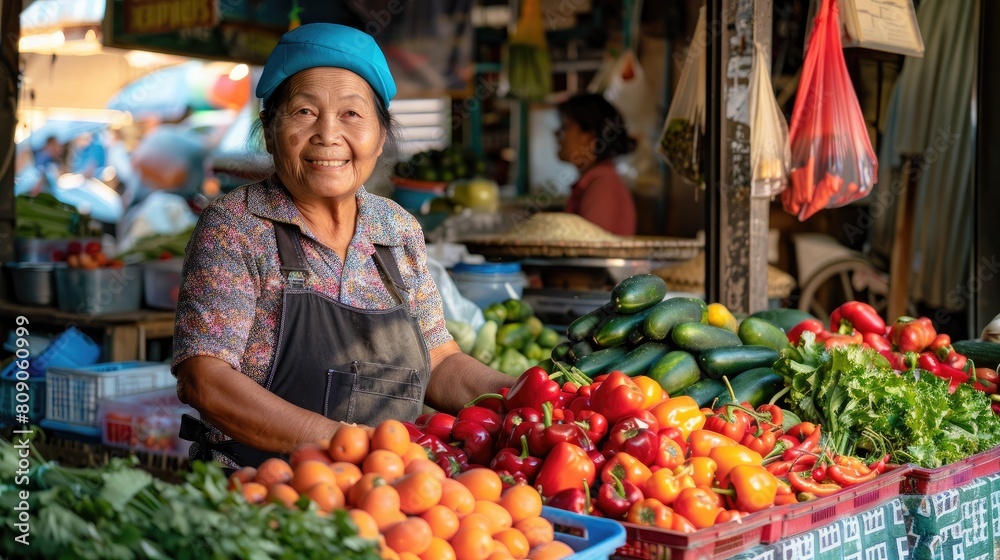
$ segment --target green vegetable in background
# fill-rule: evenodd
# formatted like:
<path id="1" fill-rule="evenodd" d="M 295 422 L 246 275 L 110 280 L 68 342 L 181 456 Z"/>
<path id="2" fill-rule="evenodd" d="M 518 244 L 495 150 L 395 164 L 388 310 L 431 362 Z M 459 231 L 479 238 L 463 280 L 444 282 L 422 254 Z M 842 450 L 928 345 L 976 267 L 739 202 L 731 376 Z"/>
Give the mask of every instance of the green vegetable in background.
<path id="1" fill-rule="evenodd" d="M 462 352 L 467 354 L 471 352 L 474 346 L 476 339 L 476 331 L 472 326 L 465 322 L 453 320 L 446 320 L 446 326 L 448 331 L 455 340 Z"/>
<path id="2" fill-rule="evenodd" d="M 515 377 L 519 376 L 536 362 L 530 360 L 524 355 L 516 349 L 511 347 L 507 347 L 502 352 L 500 358 L 500 362 L 497 369 L 506 374 Z"/>
<path id="3" fill-rule="evenodd" d="M 479 361 L 486 364 L 491 363 L 497 354 L 497 332 L 499 327 L 496 322 L 490 321 L 486 321 L 478 333 L 470 355 Z"/>

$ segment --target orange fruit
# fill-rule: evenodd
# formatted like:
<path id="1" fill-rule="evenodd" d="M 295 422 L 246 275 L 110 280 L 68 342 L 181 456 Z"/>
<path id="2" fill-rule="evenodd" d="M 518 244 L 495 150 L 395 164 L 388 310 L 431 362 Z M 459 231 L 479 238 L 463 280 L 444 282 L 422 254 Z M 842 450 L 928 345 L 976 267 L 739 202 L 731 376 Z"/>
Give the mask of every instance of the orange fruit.
<path id="1" fill-rule="evenodd" d="M 405 465 L 404 474 L 411 474 L 415 472 L 428 472 L 433 474 L 439 480 L 443 480 L 446 476 L 445 472 L 441 467 L 431 460 L 424 458 L 423 459 L 419 458 L 414 459 L 407 463 L 404 456 L 404 463 Z"/>
<path id="2" fill-rule="evenodd" d="M 411 515 L 423 513 L 439 503 L 443 492 L 441 481 L 432 472 L 416 472 L 404 476 L 390 483 L 400 494 L 401 510 L 406 514 Z"/>
<path id="3" fill-rule="evenodd" d="M 378 473 L 390 482 L 401 477 L 404 473 L 405 466 L 401 457 L 397 454 L 391 451 L 382 449 L 371 451 L 362 463 L 361 468 L 363 473 Z"/>
<path id="4" fill-rule="evenodd" d="M 360 465 L 368 455 L 370 447 L 370 440 L 367 432 L 363 427 L 349 424 L 341 424 L 331 439 L 328 453 L 334 461 L 344 461 Z"/>
<path id="5" fill-rule="evenodd" d="M 456 560 L 455 552 L 451 545 L 445 539 L 435 536 L 432 540 L 430 545 L 426 551 L 419 555 L 420 560 Z"/>
<path id="6" fill-rule="evenodd" d="M 229 476 L 227 488 L 230 491 L 234 491 L 239 487 L 253 481 L 257 474 L 257 469 L 250 466 L 244 466 Z"/>
<path id="7" fill-rule="evenodd" d="M 568 545 L 562 542 L 553 540 L 549 542 L 541 544 L 531 549 L 528 556 L 533 560 L 556 560 L 568 557 L 574 554 L 575 551 Z"/>
<path id="8" fill-rule="evenodd" d="M 529 517 L 541 516 L 542 510 L 542 500 L 540 495 L 537 490 L 531 487 L 523 485 L 516 485 L 507 489 L 502 495 L 500 499 L 499 504 L 505 508 L 512 518 L 512 523 L 516 523 Z"/>
<path id="9" fill-rule="evenodd" d="M 484 515 L 480 513 L 471 513 L 459 519 L 459 531 L 468 528 L 478 528 L 492 535 L 494 523 Z"/>
<path id="10" fill-rule="evenodd" d="M 494 543 L 493 539 L 489 533 L 482 529 L 474 527 L 469 527 L 458 531 L 449 542 L 452 546 L 456 554 L 456 560 L 486 560 L 494 551 Z"/>
<path id="11" fill-rule="evenodd" d="M 484 500 L 476 500 L 474 507 L 473 513 L 478 513 L 484 515 L 491 523 L 491 535 L 501 530 L 512 527 L 512 518 L 509 512 L 497 503 Z"/>
<path id="12" fill-rule="evenodd" d="M 493 502 L 498 502 L 501 496 L 502 486 L 502 482 L 499 475 L 491 469 L 485 468 L 474 468 L 455 475 L 453 478 L 466 486 L 477 500 L 485 500 Z"/>
<path id="13" fill-rule="evenodd" d="M 242 494 L 247 502 L 256 504 L 261 503 L 267 498 L 268 492 L 268 488 L 260 483 L 254 482 L 248 482 L 242 486 Z"/>
<path id="14" fill-rule="evenodd" d="M 401 454 L 404 464 L 408 464 L 415 459 L 429 459 L 427 452 L 422 446 L 414 442 L 410 442 L 405 452 Z"/>
<path id="15" fill-rule="evenodd" d="M 345 498 L 343 492 L 335 484 L 328 482 L 319 482 L 310 488 L 303 494 L 316 503 L 320 511 L 329 513 L 337 509 L 343 508 L 345 504 Z"/>
<path id="16" fill-rule="evenodd" d="M 289 484 L 298 492 L 303 493 L 317 484 L 322 483 L 336 484 L 337 480 L 333 472 L 330 468 L 327 463 L 316 460 L 306 460 L 298 464 L 293 471 L 293 477 Z"/>
<path id="17" fill-rule="evenodd" d="M 350 487 L 345 496 L 348 504 L 353 506 L 357 506 L 368 492 L 375 487 L 388 484 L 384 478 L 376 473 L 370 473 L 361 476 L 356 483 Z"/>
<path id="18" fill-rule="evenodd" d="M 346 493 L 361 479 L 362 475 L 360 468 L 352 463 L 344 462 L 335 462 L 329 466 L 334 475 L 336 483 L 341 490 Z"/>
<path id="19" fill-rule="evenodd" d="M 387 485 L 373 487 L 364 497 L 358 505 L 359 508 L 365 510 L 375 518 L 380 530 L 383 530 L 394 522 L 398 521 L 406 517 L 400 510 L 400 505 L 399 496 L 395 489 Z"/>
<path id="20" fill-rule="evenodd" d="M 486 560 L 513 560 L 513 557 L 508 550 L 504 543 L 494 538 L 493 541 L 494 545 L 494 549 L 490 556 Z"/>
<path id="21" fill-rule="evenodd" d="M 382 530 L 387 545 L 398 553 L 409 552 L 415 554 L 420 554 L 426 551 L 431 544 L 433 534 L 430 525 L 420 517 L 411 517 Z"/>
<path id="22" fill-rule="evenodd" d="M 275 484 L 289 482 L 293 476 L 293 471 L 290 465 L 285 461 L 279 458 L 269 458 L 262 463 L 257 469 L 257 473 L 254 481 L 269 487 Z"/>
<path id="23" fill-rule="evenodd" d="M 413 553 L 404 551 L 399 553 L 399 560 L 420 560 L 419 556 Z"/>
<path id="24" fill-rule="evenodd" d="M 540 517 L 531 517 L 523 520 L 514 525 L 514 528 L 518 530 L 524 535 L 528 542 L 530 548 L 534 548 L 539 545 L 552 541 L 554 538 L 554 529 L 551 523 L 547 519 Z"/>
<path id="25" fill-rule="evenodd" d="M 282 483 L 277 483 L 268 487 L 267 501 L 284 505 L 287 509 L 296 509 L 295 502 L 299 500 L 299 495 L 293 488 L 286 484 Z"/>
<path id="26" fill-rule="evenodd" d="M 458 530 L 460 521 L 456 513 L 444 505 L 438 504 L 419 515 L 428 522 L 432 529 L 434 536 L 446 540 L 450 539 Z"/>
<path id="27" fill-rule="evenodd" d="M 296 447 L 292 452 L 288 461 L 293 470 L 302 462 L 308 460 L 313 460 L 322 462 L 328 464 L 332 462 L 327 450 L 329 445 L 324 447 L 317 443 L 304 443 Z"/>
<path id="28" fill-rule="evenodd" d="M 462 483 L 452 478 L 447 478 L 441 481 L 442 485 L 442 495 L 440 503 L 453 510 L 461 518 L 473 512 L 475 502 L 475 498 L 471 491 Z"/>
<path id="29" fill-rule="evenodd" d="M 530 548 L 527 539 L 521 531 L 511 528 L 507 528 L 493 535 L 493 539 L 503 543 L 510 555 L 516 560 L 522 560 L 527 557 Z"/>
<path id="30" fill-rule="evenodd" d="M 409 433 L 406 427 L 400 421 L 391 419 L 383 422 L 375 428 L 370 441 L 370 449 L 375 450 L 386 450 L 391 451 L 401 456 L 406 454 L 411 442 Z"/>
<path id="31" fill-rule="evenodd" d="M 357 527 L 359 536 L 366 539 L 376 539 L 379 535 L 379 529 L 376 521 L 369 513 L 363 510 L 355 508 L 347 511 L 348 515 Z"/>

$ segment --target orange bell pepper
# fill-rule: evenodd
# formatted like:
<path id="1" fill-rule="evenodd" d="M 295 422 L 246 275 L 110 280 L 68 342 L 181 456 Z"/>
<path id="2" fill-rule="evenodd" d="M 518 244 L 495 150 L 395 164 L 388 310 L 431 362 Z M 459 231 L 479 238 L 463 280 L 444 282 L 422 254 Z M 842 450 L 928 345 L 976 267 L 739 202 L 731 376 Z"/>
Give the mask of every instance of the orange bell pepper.
<path id="1" fill-rule="evenodd" d="M 722 508 L 716 498 L 713 491 L 708 487 L 700 486 L 701 487 L 686 488 L 681 491 L 673 506 L 676 511 L 687 519 L 696 527 L 700 529 L 712 526 Z"/>
<path id="2" fill-rule="evenodd" d="M 655 498 L 645 498 L 632 505 L 626 517 L 626 521 L 633 523 L 659 528 L 667 529 L 671 528 L 673 520 L 673 510 Z"/>
<path id="3" fill-rule="evenodd" d="M 770 507 L 774 504 L 778 488 L 778 481 L 775 476 L 759 465 L 743 464 L 734 467 L 729 474 L 728 489 L 716 491 L 729 496 L 730 502 L 735 509 L 752 513 Z"/>
<path id="4" fill-rule="evenodd" d="M 724 486 L 730 471 L 735 467 L 742 464 L 758 465 L 762 465 L 762 456 L 758 453 L 745 446 L 737 444 L 729 446 L 720 446 L 712 448 L 709 452 L 709 457 L 715 461 L 718 466 L 716 474 L 716 478 Z"/>
<path id="5" fill-rule="evenodd" d="M 605 483 L 611 483 L 613 480 L 612 473 L 620 480 L 631 482 L 641 489 L 652 474 L 650 468 L 633 456 L 625 452 L 618 452 L 607 461 L 602 468 L 601 473 L 601 480 Z"/>
<path id="6" fill-rule="evenodd" d="M 674 503 L 682 490 L 685 488 L 692 488 L 696 486 L 695 482 L 689 472 L 681 469 L 679 475 L 668 469 L 660 469 L 649 478 L 643 488 L 643 495 L 648 498 L 656 498 L 668 506 Z"/>
<path id="7" fill-rule="evenodd" d="M 668 397 L 658 382 L 646 376 L 640 375 L 631 378 L 634 383 L 638 386 L 645 396 L 645 399 L 642 408 L 647 411 Z"/>
<path id="8" fill-rule="evenodd" d="M 721 434 L 707 430 L 698 429 L 693 431 L 688 439 L 690 446 L 690 452 L 691 456 L 696 457 L 700 456 L 707 457 L 712 448 L 721 446 L 736 445 L 739 443 L 732 439 Z"/>
<path id="9" fill-rule="evenodd" d="M 718 467 L 714 460 L 706 456 L 701 456 L 697 457 L 692 457 L 688 459 L 685 465 L 691 467 L 691 474 L 697 486 L 711 486 L 715 478 L 715 474 Z"/>
<path id="10" fill-rule="evenodd" d="M 687 439 L 693 431 L 702 429 L 705 425 L 706 417 L 694 399 L 689 396 L 671 397 L 657 405 L 651 410 L 661 428 L 670 427 L 676 427 L 681 431 L 683 438 Z"/>

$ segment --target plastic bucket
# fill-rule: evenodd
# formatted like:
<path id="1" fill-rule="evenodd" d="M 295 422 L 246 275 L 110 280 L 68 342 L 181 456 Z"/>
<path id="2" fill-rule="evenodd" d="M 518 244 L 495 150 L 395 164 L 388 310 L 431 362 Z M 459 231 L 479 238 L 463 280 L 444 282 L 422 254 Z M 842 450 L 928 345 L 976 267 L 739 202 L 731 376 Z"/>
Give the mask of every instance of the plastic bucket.
<path id="1" fill-rule="evenodd" d="M 492 303 L 504 301 L 508 299 L 521 299 L 524 288 L 527 284 L 527 278 L 521 271 L 520 263 L 492 263 L 476 264 L 460 263 L 455 265 L 451 271 L 451 275 L 457 287 L 462 295 L 484 309 Z"/>

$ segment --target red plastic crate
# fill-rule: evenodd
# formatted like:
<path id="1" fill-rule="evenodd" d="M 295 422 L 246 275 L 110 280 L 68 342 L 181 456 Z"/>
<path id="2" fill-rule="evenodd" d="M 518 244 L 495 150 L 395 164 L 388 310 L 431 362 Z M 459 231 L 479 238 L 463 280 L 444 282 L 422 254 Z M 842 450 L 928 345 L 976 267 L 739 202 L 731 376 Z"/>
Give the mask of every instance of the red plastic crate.
<path id="1" fill-rule="evenodd" d="M 832 495 L 806 502 L 771 508 L 772 522 L 763 528 L 761 542 L 765 544 L 773 543 L 829 524 L 843 517 L 855 515 L 886 503 L 899 496 L 905 484 L 907 475 L 910 471 L 910 466 L 891 466 L 889 470 L 869 482 L 848 487 Z"/>
<path id="2" fill-rule="evenodd" d="M 1000 446 L 991 450 L 980 453 L 960 461 L 934 469 L 929 469 L 914 467 L 909 471 L 901 493 L 907 494 L 920 494 L 927 495 L 936 494 L 945 490 L 959 487 L 974 479 L 1000 473 Z"/>
<path id="3" fill-rule="evenodd" d="M 772 523 L 772 509 L 752 514 L 742 519 L 742 523 L 729 522 L 689 533 L 660 529 L 629 523 L 622 523 L 626 530 L 626 543 L 610 557 L 616 559 L 664 560 L 714 560 L 728 558 L 760 544 L 762 531 L 764 527 Z"/>

